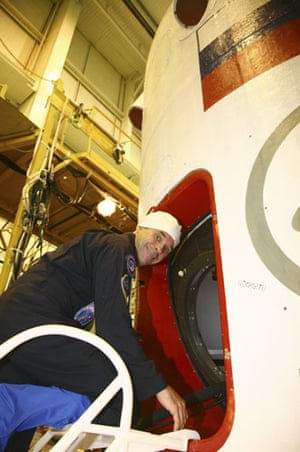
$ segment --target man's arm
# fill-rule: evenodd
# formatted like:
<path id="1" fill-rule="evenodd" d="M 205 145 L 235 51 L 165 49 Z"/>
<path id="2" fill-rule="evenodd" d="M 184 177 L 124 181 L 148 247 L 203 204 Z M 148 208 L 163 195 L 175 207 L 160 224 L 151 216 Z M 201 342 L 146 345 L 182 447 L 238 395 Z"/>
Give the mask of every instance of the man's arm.
<path id="1" fill-rule="evenodd" d="M 169 411 L 173 418 L 174 422 L 174 426 L 173 431 L 178 430 L 184 428 L 186 422 L 188 417 L 185 401 L 172 387 L 168 385 L 167 387 L 156 394 L 156 397 L 159 402 L 165 409 Z"/>

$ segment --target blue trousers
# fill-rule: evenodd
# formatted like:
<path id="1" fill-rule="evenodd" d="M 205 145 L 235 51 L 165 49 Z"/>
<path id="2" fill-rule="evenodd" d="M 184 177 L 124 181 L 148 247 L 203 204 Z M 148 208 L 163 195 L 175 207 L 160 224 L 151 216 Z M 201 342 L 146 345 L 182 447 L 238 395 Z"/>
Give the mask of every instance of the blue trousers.
<path id="1" fill-rule="evenodd" d="M 12 433 L 30 429 L 38 426 L 45 425 L 57 428 L 62 428 L 70 423 L 75 422 L 91 403 L 89 397 L 62 389 L 55 387 L 47 387 L 25 384 L 12 384 L 0 383 L 0 452 L 4 452 L 7 442 Z"/>

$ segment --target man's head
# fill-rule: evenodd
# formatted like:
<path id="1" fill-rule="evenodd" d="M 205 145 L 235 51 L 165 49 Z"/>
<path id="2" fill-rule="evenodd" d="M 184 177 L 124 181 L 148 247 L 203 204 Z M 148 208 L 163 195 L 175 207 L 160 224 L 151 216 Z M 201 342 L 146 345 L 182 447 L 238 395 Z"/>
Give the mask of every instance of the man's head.
<path id="1" fill-rule="evenodd" d="M 181 227 L 176 218 L 167 212 L 157 211 L 149 214 L 140 219 L 135 233 L 136 237 L 135 243 L 137 252 L 138 261 L 139 265 L 152 265 L 160 262 L 179 244 L 181 232 Z"/>

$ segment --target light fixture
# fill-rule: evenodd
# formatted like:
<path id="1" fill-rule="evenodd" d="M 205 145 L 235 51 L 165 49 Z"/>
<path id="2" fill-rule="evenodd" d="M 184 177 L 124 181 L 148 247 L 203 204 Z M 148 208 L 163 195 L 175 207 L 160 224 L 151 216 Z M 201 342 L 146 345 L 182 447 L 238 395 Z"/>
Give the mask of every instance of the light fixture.
<path id="1" fill-rule="evenodd" d="M 105 199 L 99 202 L 97 206 L 97 210 L 99 214 L 105 217 L 110 216 L 116 211 L 116 203 L 113 199 L 109 198 L 105 198 Z"/>
<path id="2" fill-rule="evenodd" d="M 122 145 L 120 144 L 119 144 L 115 146 L 113 150 L 112 155 L 115 161 L 118 165 L 120 165 L 124 163 L 124 156 L 125 152 Z"/>
<path id="3" fill-rule="evenodd" d="M 71 119 L 72 125 L 77 128 L 81 128 L 82 125 L 80 121 L 81 117 L 83 114 L 83 103 L 80 103 L 76 108 L 73 113 Z"/>

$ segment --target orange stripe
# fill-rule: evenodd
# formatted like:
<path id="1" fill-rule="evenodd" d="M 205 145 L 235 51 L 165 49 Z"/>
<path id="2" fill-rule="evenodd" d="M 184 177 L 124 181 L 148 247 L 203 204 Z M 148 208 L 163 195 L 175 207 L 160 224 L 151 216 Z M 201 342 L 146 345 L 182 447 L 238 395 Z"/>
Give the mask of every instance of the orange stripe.
<path id="1" fill-rule="evenodd" d="M 204 110 L 208 109 L 218 101 L 248 81 L 279 64 L 287 60 L 300 54 L 300 19 L 297 19 L 272 31 L 255 42 L 246 47 L 206 76 L 202 81 L 202 86 Z"/>

